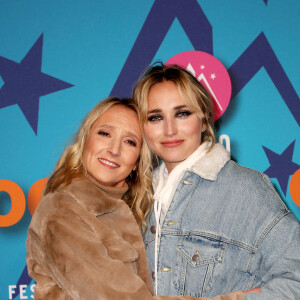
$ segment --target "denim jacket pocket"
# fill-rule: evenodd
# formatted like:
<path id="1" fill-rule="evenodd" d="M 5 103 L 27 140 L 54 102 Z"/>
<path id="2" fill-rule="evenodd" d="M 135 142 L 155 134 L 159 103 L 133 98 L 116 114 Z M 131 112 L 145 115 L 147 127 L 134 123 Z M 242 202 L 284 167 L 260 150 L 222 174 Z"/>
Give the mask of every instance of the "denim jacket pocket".
<path id="1" fill-rule="evenodd" d="M 226 245 L 221 241 L 204 237 L 202 236 L 189 235 L 181 240 L 178 244 L 176 263 L 173 281 L 175 288 L 179 291 L 180 295 L 189 295 L 195 297 L 204 297 L 213 286 L 214 278 L 220 271 L 226 247 Z"/>

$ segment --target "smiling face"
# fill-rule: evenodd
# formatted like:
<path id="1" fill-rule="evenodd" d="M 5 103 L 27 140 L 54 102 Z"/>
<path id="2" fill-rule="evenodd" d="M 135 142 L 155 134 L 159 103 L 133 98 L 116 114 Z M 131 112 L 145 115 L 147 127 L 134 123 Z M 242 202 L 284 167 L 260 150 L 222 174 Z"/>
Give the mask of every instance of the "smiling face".
<path id="1" fill-rule="evenodd" d="M 206 128 L 206 124 L 198 117 L 197 113 L 186 106 L 181 97 L 175 84 L 171 81 L 164 81 L 151 87 L 148 97 L 148 114 L 147 121 L 144 126 L 145 135 L 149 146 L 152 151 L 165 162 L 167 168 L 169 173 L 174 169 L 174 167 L 187 158 L 198 148 L 201 143 L 201 137 Z"/>
<path id="2" fill-rule="evenodd" d="M 120 187 L 124 185 L 125 180 L 134 168 L 139 157 L 142 141 L 142 134 L 137 114 L 132 110 L 122 105 L 115 105 L 110 108 L 94 122 L 89 132 L 83 154 L 83 163 L 89 175 L 102 184 L 108 186 Z"/>

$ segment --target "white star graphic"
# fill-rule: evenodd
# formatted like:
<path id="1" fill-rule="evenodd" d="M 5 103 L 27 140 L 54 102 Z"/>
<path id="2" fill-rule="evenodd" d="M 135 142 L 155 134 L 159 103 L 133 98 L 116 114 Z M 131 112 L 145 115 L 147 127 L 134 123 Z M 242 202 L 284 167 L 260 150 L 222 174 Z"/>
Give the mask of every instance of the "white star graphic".
<path id="1" fill-rule="evenodd" d="M 216 77 L 215 73 L 211 74 L 210 78 L 214 80 Z"/>
<path id="2" fill-rule="evenodd" d="M 202 70 L 206 68 L 205 67 L 204 65 L 200 65 L 202 66 L 200 67 Z"/>

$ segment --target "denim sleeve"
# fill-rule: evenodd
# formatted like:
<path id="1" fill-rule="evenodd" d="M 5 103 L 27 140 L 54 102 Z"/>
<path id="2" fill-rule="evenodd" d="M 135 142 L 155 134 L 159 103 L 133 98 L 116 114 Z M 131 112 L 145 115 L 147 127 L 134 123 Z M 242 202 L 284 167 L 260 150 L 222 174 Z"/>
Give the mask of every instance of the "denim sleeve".
<path id="1" fill-rule="evenodd" d="M 254 255 L 252 264 L 251 262 L 250 272 L 252 271 L 254 276 L 260 278 L 262 283 L 260 293 L 251 293 L 244 296 L 243 300 L 259 300 L 282 299 L 287 300 L 296 299 L 300 299 L 300 227 L 298 222 L 291 213 L 281 219 L 268 233 L 258 246 L 258 252 Z"/>

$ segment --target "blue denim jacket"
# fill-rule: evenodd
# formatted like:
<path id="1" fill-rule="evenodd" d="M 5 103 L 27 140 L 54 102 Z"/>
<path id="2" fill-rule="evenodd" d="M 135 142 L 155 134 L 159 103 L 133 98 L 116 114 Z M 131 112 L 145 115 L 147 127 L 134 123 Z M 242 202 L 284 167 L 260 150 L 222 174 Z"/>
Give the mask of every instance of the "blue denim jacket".
<path id="1" fill-rule="evenodd" d="M 226 294 L 232 291 L 250 289 L 256 287 L 261 287 L 261 292 L 248 294 L 242 300 L 263 299 L 300 299 L 300 238 L 299 223 L 285 205 L 276 192 L 268 177 L 260 172 L 240 166 L 231 160 L 217 162 L 219 170 L 215 177 L 207 175 L 212 164 L 216 164 L 214 157 L 224 155 L 225 149 L 216 146 L 198 165 L 185 172 L 178 185 L 167 213 L 162 223 L 158 256 L 157 278 L 159 295 L 188 295 L 196 297 L 213 297 L 220 294 Z M 147 220 L 148 228 L 144 238 L 150 270 L 154 275 L 155 228 L 156 224 L 153 212 Z"/>

